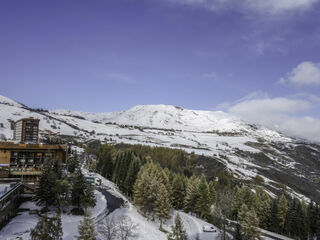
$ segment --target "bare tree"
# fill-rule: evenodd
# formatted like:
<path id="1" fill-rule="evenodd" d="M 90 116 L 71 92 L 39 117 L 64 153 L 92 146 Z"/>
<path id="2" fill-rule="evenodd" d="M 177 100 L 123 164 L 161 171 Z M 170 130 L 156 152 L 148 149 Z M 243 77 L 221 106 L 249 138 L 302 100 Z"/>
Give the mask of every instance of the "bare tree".
<path id="1" fill-rule="evenodd" d="M 223 240 L 230 240 L 231 239 L 230 235 L 223 232 L 219 232 L 219 233 L 216 239 Z"/>
<path id="2" fill-rule="evenodd" d="M 118 227 L 118 237 L 122 240 L 128 240 L 130 236 L 131 237 L 136 237 L 137 235 L 135 232 L 137 228 L 137 225 L 132 222 L 131 218 L 130 218 L 126 216 L 122 216 L 119 220 L 117 225 Z"/>
<path id="3" fill-rule="evenodd" d="M 221 228 L 222 228 L 222 233 L 220 237 L 220 239 L 224 240 L 228 240 L 229 238 L 227 232 L 228 222 L 227 218 L 231 216 L 231 210 L 232 210 L 234 194 L 233 191 L 226 189 L 228 190 L 221 191 L 219 192 L 217 200 L 217 205 L 212 213 L 214 222 Z"/>
<path id="4" fill-rule="evenodd" d="M 115 221 L 113 216 L 110 218 L 106 218 L 104 219 L 102 224 L 98 227 L 98 231 L 99 235 L 102 235 L 104 240 L 112 240 L 117 239 L 118 229 L 117 224 Z"/>

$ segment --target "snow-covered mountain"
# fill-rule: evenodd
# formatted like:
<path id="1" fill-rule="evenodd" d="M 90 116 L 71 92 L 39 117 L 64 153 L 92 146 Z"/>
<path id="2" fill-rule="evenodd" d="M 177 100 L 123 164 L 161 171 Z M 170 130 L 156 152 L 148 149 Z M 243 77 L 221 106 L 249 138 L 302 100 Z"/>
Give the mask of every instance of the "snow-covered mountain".
<path id="1" fill-rule="evenodd" d="M 77 137 L 81 140 L 95 139 L 115 143 L 140 144 L 184 149 L 184 150 L 209 157 L 215 162 L 221 163 L 231 171 L 239 178 L 250 181 L 258 175 L 264 177 L 264 186 L 272 191 L 280 191 L 281 186 L 287 185 L 287 190 L 297 196 L 305 196 L 320 199 L 320 146 L 313 144 L 299 141 L 279 133 L 260 126 L 249 124 L 236 117 L 220 111 L 204 111 L 183 109 L 179 107 L 164 105 L 146 105 L 136 106 L 126 111 L 107 113 L 90 113 L 66 110 L 47 111 L 42 109 L 33 109 L 0 95 L 0 138 L 11 139 L 10 121 L 14 121 L 26 117 L 32 117 L 40 119 L 41 135 L 55 133 Z M 205 163 L 199 163 L 199 168 L 203 168 L 209 173 L 213 166 L 210 161 Z"/>
<path id="2" fill-rule="evenodd" d="M 240 119 L 221 111 L 209 111 L 189 110 L 174 106 L 168 105 L 139 105 L 125 111 L 110 113 L 86 113 L 77 111 L 61 110 L 52 111 L 51 113 L 53 114 L 65 116 L 77 116 L 92 121 L 108 124 L 113 123 L 123 125 L 129 125 L 142 127 L 172 130 L 176 130 L 198 132 L 213 132 L 228 133 L 236 135 L 252 135 L 259 136 L 275 140 L 291 141 L 278 133 L 265 128 L 249 125 L 240 120 Z"/>

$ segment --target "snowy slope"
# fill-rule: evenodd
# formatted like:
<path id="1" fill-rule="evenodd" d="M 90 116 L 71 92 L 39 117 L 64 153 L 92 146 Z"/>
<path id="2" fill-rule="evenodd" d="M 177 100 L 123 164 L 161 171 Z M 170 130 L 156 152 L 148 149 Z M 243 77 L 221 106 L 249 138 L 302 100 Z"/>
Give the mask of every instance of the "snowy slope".
<path id="1" fill-rule="evenodd" d="M 63 110 L 59 110 L 47 112 L 43 111 L 35 111 L 24 106 L 10 99 L 0 96 L 0 122 L 4 123 L 4 127 L 7 131 L 9 127 L 9 119 L 15 121 L 20 118 L 27 117 L 34 117 L 40 119 L 40 128 L 43 130 L 50 130 L 56 132 L 61 132 L 62 134 L 71 135 L 79 134 L 82 131 L 75 131 L 75 126 L 86 132 L 90 132 L 95 131 L 96 133 L 107 134 L 118 131 L 117 126 L 123 127 L 123 125 L 153 129 L 170 131 L 170 130 L 200 133 L 208 133 L 220 135 L 247 136 L 254 138 L 262 137 L 262 138 L 274 141 L 291 141 L 291 139 L 283 136 L 280 134 L 262 127 L 252 126 L 229 114 L 219 111 L 214 112 L 208 111 L 189 110 L 169 105 L 146 105 L 136 106 L 126 111 L 110 113 L 88 113 L 76 111 Z M 10 139 L 10 132 L 6 131 L 5 134 Z M 73 126 L 67 126 L 62 123 L 68 123 Z"/>
<path id="2" fill-rule="evenodd" d="M 124 199 L 127 203 L 126 207 L 118 209 L 108 215 L 102 214 L 104 218 L 118 220 L 122 217 L 127 217 L 137 226 L 135 230 L 135 237 L 130 238 L 130 240 L 167 240 L 167 235 L 159 230 L 159 223 L 147 219 L 139 213 L 136 207 L 128 201 L 128 199 L 119 192 L 115 184 L 97 174 L 94 175 L 102 180 L 102 187 L 107 187 L 112 194 L 116 196 Z M 6 240 L 17 239 L 21 237 L 25 240 L 30 240 L 30 229 L 34 228 L 38 220 L 37 215 L 31 215 L 28 211 L 24 211 L 10 221 L 4 228 L 0 230 L 0 239 Z M 181 217 L 185 228 L 190 239 L 194 239 L 197 233 L 199 234 L 202 240 L 213 240 L 217 239 L 218 233 L 202 233 L 202 225 L 211 225 L 202 220 L 184 213 L 180 212 Z M 68 240 L 75 239 L 78 234 L 78 226 L 83 217 L 63 213 L 61 216 L 62 220 L 63 234 L 63 240 Z M 104 211 L 107 203 L 105 197 L 100 192 L 96 191 L 95 192 L 97 203 L 95 207 L 90 209 L 92 216 L 96 225 L 96 229 L 103 227 L 101 219 L 98 223 L 96 220 Z M 20 208 L 33 210 L 35 209 L 39 210 L 42 208 L 29 201 L 23 203 Z M 167 221 L 164 226 L 166 230 L 170 231 L 176 211 L 172 210 L 172 218 Z M 97 237 L 98 240 L 103 240 L 106 238 L 99 233 Z"/>
<path id="3" fill-rule="evenodd" d="M 22 107 L 23 105 L 11 99 L 4 96 L 1 96 L 0 94 L 0 104 L 2 104 L 10 106 Z"/>
<path id="4" fill-rule="evenodd" d="M 168 105 L 144 105 L 136 106 L 126 111 L 107 113 L 89 113 L 77 111 L 63 110 L 47 111 L 31 109 L 8 98 L 0 96 L 0 140 L 5 137 L 11 139 L 12 133 L 9 120 L 15 121 L 24 117 L 32 117 L 40 119 L 40 129 L 42 134 L 51 133 L 74 136 L 85 141 L 89 139 L 99 139 L 106 142 L 113 143 L 139 144 L 182 149 L 186 151 L 211 157 L 220 162 L 233 172 L 236 177 L 248 180 L 252 180 L 257 174 L 261 175 L 267 185 L 275 191 L 280 190 L 276 183 L 283 183 L 289 185 L 288 189 L 295 196 L 307 195 L 304 190 L 310 184 L 318 190 L 317 195 L 320 200 L 320 188 L 311 181 L 320 177 L 319 164 L 315 164 L 320 155 L 320 147 L 299 142 L 294 139 L 260 126 L 248 124 L 240 119 L 229 114 L 219 111 L 208 111 L 190 110 Z M 304 181 L 299 190 L 299 185 L 291 183 Z M 301 154 L 308 155 L 305 160 Z M 282 181 L 288 179 L 287 183 Z M 291 178 L 287 177 L 289 173 Z"/>
<path id="5" fill-rule="evenodd" d="M 96 173 L 91 173 L 96 177 L 101 179 L 102 186 L 107 187 L 109 192 L 114 195 L 122 199 L 126 202 L 126 206 L 124 208 L 118 209 L 113 212 L 107 216 L 108 219 L 112 219 L 116 222 L 119 218 L 124 217 L 128 217 L 137 227 L 135 231 L 135 237 L 130 238 L 130 240 L 167 240 L 167 235 L 163 232 L 159 230 L 159 223 L 147 219 L 139 213 L 138 209 L 123 195 L 120 192 L 115 184 Z M 215 233 L 205 233 L 201 230 L 203 226 L 212 226 L 203 220 L 182 212 L 179 212 L 181 218 L 185 229 L 188 235 L 190 240 L 195 238 L 198 233 L 201 240 L 213 240 L 218 239 L 219 230 Z M 171 217 L 168 221 L 164 223 L 163 227 L 167 232 L 171 231 L 171 227 L 174 223 L 174 218 L 177 213 L 173 208 L 171 212 Z M 98 240 L 103 240 L 104 238 L 100 233 L 98 236 Z"/>
<path id="6" fill-rule="evenodd" d="M 116 223 L 121 218 L 125 217 L 131 220 L 136 227 L 134 231 L 134 237 L 130 237 L 129 240 L 166 240 L 167 236 L 165 233 L 159 230 L 159 222 L 149 220 L 140 214 L 137 208 L 120 192 L 115 184 L 96 173 L 91 173 L 96 177 L 101 179 L 101 187 L 107 188 L 110 193 L 122 199 L 126 202 L 125 206 L 114 211 L 110 214 L 106 214 L 106 207 L 108 203 L 102 193 L 95 191 L 95 195 L 97 202 L 96 206 L 94 208 L 90 208 L 91 215 L 95 223 L 95 227 L 97 231 L 97 240 L 104 240 L 105 238 L 98 229 L 103 228 L 103 220 L 113 219 Z M 26 201 L 19 207 L 22 209 L 28 209 L 27 211 L 21 212 L 8 223 L 5 227 L 0 230 L 0 239 L 6 240 L 17 239 L 21 237 L 25 240 L 30 240 L 30 230 L 36 226 L 38 219 L 37 215 L 29 213 L 29 210 L 39 210 L 42 208 L 30 201 Z M 216 240 L 220 239 L 220 230 L 215 227 L 218 232 L 203 232 L 203 226 L 214 226 L 205 221 L 186 213 L 172 209 L 171 212 L 171 218 L 164 223 L 163 227 L 167 232 L 171 232 L 171 227 L 174 223 L 174 219 L 177 213 L 179 213 L 188 236 L 190 240 L 196 239 L 197 234 L 202 240 Z M 80 216 L 75 216 L 70 214 L 62 213 L 63 240 L 68 240 L 75 239 L 78 235 L 78 226 L 83 218 Z M 266 233 L 277 238 L 291 240 L 288 238 L 263 230 Z M 86 169 L 83 169 L 84 173 L 88 173 Z M 264 237 L 262 239 L 274 239 Z"/>
<path id="7" fill-rule="evenodd" d="M 30 214 L 28 210 L 40 210 L 41 208 L 31 201 L 28 201 L 21 204 L 20 209 L 27 209 L 27 211 L 20 212 L 17 216 L 10 220 L 10 222 L 0 230 L 0 239 L 3 240 L 19 239 L 21 236 L 23 240 L 30 240 L 30 230 L 34 228 L 38 221 L 38 216 L 35 214 Z M 70 214 L 62 213 L 61 215 L 63 231 L 63 240 L 71 240 L 75 239 L 78 234 L 78 227 L 79 223 L 83 220 L 83 216 L 75 216 Z M 95 195 L 97 202 L 95 207 L 89 209 L 91 213 L 93 218 L 95 218 L 102 212 L 103 212 L 106 205 L 106 200 L 103 195 L 99 192 L 95 190 Z"/>
<path id="8" fill-rule="evenodd" d="M 76 111 L 60 110 L 47 112 L 30 109 L 11 100 L 3 97 L 3 101 L 7 104 L 0 104 L 0 122 L 5 126 L 0 131 L 8 139 L 12 138 L 12 133 L 9 120 L 15 121 L 24 117 L 32 117 L 40 119 L 40 129 L 45 132 L 51 132 L 80 137 L 84 139 L 93 139 L 108 140 L 114 142 L 121 142 L 131 144 L 144 144 L 154 146 L 160 146 L 177 148 L 181 148 L 189 152 L 211 156 L 222 154 L 232 155 L 235 149 L 252 152 L 259 152 L 259 150 L 247 145 L 246 142 L 256 142 L 261 138 L 269 141 L 292 142 L 290 138 L 285 137 L 278 133 L 267 129 L 250 125 L 228 114 L 221 112 L 199 111 L 187 110 L 173 106 L 161 105 L 155 105 L 137 106 L 127 111 L 111 113 L 85 113 Z M 238 162 L 247 163 L 248 161 L 234 157 L 232 162 L 228 163 L 231 170 L 240 164 Z M 244 170 L 237 172 L 244 177 L 251 177 L 256 175 L 253 171 L 249 174 L 248 170 Z"/>
<path id="9" fill-rule="evenodd" d="M 60 110 L 52 111 L 51 113 L 56 115 L 71 116 L 79 116 L 87 120 L 104 123 L 114 123 L 122 125 L 137 126 L 161 129 L 167 129 L 182 130 L 200 132 L 219 132 L 224 133 L 226 132 L 236 134 L 250 135 L 250 134 L 276 140 L 289 141 L 290 139 L 285 137 L 278 133 L 261 127 L 257 128 L 247 124 L 239 119 L 229 114 L 219 111 L 209 111 L 189 110 L 169 105 L 138 105 L 126 111 L 110 113 L 87 113 L 76 111 Z"/>

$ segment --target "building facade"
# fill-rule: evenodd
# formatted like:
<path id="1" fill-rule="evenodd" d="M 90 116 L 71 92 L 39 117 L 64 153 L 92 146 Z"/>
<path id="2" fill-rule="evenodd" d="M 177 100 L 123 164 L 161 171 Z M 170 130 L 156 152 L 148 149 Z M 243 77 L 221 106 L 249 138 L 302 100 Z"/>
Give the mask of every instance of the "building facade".
<path id="1" fill-rule="evenodd" d="M 35 144 L 18 144 L 11 142 L 0 142 L 0 172 L 2 178 L 20 178 L 23 182 L 36 183 L 39 179 L 43 165 L 44 160 L 47 158 L 55 159 L 62 163 L 65 162 L 67 154 L 67 145 L 57 145 Z"/>
<path id="2" fill-rule="evenodd" d="M 34 184 L 38 182 L 43 166 L 44 160 L 48 158 L 56 160 L 62 163 L 66 162 L 67 152 L 67 146 L 65 145 L 38 144 L 39 119 L 29 118 L 25 118 L 15 122 L 13 125 L 14 135 L 14 142 L 0 142 L 0 181 L 6 179 L 18 179 L 24 183 L 30 183 Z"/>
<path id="3" fill-rule="evenodd" d="M 14 131 L 13 140 L 20 143 L 38 143 L 39 122 L 40 120 L 39 119 L 29 118 L 25 118 L 19 120 L 14 123 Z"/>

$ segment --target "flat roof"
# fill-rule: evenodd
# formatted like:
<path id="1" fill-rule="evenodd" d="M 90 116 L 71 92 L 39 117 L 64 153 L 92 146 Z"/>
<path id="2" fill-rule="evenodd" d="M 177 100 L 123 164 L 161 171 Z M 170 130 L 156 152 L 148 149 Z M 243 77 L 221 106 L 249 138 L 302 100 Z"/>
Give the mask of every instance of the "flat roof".
<path id="1" fill-rule="evenodd" d="M 58 145 L 40 144 L 29 144 L 23 143 L 5 142 L 0 142 L 0 149 L 12 150 L 17 149 L 24 149 L 35 150 L 42 149 L 61 150 L 65 150 L 67 149 L 67 145 Z"/>
<path id="2" fill-rule="evenodd" d="M 29 117 L 31 118 L 23 118 L 16 121 L 16 123 L 20 121 L 38 121 L 39 123 L 40 119 Z"/>

